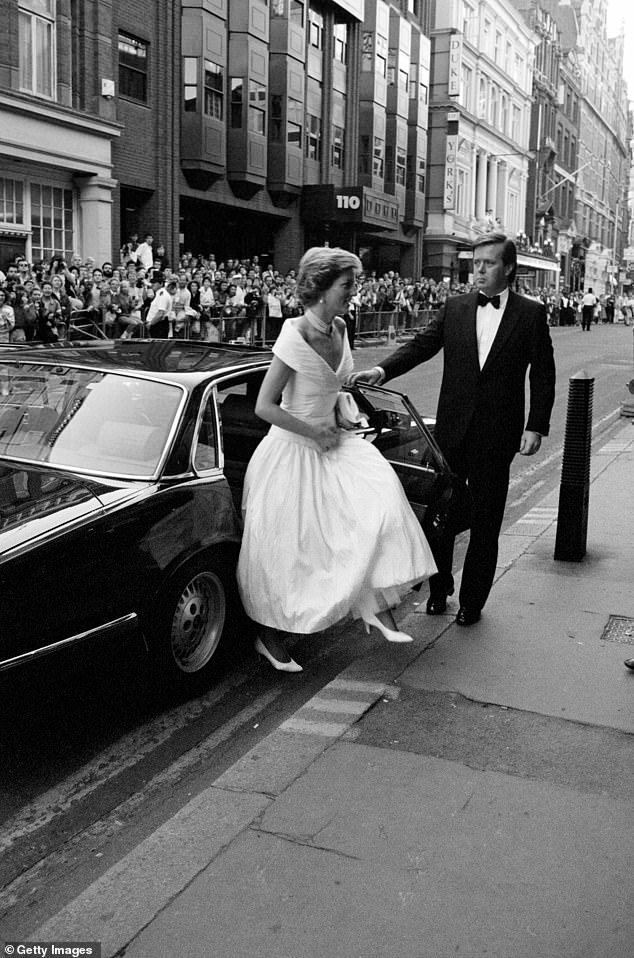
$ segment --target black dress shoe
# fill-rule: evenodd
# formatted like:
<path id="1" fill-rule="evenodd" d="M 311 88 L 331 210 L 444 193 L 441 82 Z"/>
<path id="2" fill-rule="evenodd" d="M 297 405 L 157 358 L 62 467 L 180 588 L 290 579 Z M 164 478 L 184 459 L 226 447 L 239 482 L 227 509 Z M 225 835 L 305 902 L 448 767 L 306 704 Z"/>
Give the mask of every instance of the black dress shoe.
<path id="1" fill-rule="evenodd" d="M 456 616 L 455 622 L 461 626 L 469 626 L 479 621 L 481 617 L 481 609 L 473 608 L 466 606 L 461 606 Z"/>
<path id="2" fill-rule="evenodd" d="M 438 615 L 442 614 L 446 611 L 447 603 L 447 595 L 441 595 L 439 596 L 430 596 L 427 601 L 426 608 L 427 615 Z"/>
<path id="3" fill-rule="evenodd" d="M 634 671 L 634 658 L 629 658 L 624 661 L 624 665 L 629 669 Z"/>

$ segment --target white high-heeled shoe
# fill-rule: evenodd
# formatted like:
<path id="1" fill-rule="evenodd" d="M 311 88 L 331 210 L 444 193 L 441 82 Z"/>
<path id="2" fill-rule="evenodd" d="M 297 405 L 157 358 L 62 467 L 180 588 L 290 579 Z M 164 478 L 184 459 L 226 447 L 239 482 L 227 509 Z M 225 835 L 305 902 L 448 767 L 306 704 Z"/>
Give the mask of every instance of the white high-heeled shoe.
<path id="1" fill-rule="evenodd" d="M 364 621 L 368 634 L 372 625 L 377 628 L 383 635 L 387 641 L 397 643 L 410 643 L 414 639 L 409 635 L 400 631 L 392 630 L 388 628 L 380 621 L 376 615 L 372 614 L 368 614 L 364 616 Z"/>
<path id="2" fill-rule="evenodd" d="M 302 672 L 304 668 L 291 658 L 288 662 L 282 662 L 276 659 L 265 646 L 260 637 L 258 637 L 255 642 L 254 646 L 256 653 L 264 658 L 277 670 L 292 673 Z"/>

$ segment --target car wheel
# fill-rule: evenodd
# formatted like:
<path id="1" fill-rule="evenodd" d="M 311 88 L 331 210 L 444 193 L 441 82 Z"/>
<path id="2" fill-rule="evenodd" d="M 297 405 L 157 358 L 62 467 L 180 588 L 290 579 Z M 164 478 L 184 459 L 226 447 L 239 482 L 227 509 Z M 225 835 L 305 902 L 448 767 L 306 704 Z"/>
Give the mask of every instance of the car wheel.
<path id="1" fill-rule="evenodd" d="M 220 661 L 219 650 L 227 616 L 227 598 L 224 578 L 210 559 L 200 558 L 186 564 L 170 581 L 161 602 L 155 635 L 158 640 L 158 664 L 165 682 L 177 691 L 196 691 L 208 685 L 215 672 L 219 671 Z"/>

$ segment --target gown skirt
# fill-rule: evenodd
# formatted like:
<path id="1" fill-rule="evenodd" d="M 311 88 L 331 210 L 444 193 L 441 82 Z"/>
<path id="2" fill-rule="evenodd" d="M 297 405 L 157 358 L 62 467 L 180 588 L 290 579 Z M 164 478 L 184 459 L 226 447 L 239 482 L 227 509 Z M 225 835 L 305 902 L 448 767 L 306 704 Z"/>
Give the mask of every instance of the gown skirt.
<path id="1" fill-rule="evenodd" d="M 245 610 L 256 623 L 286 632 L 300 634 L 317 633 L 349 615 L 360 618 L 396 606 L 410 589 L 437 571 L 431 550 L 394 470 L 370 441 L 341 429 L 338 445 L 323 453 L 313 441 L 274 425 L 256 449 L 247 469 L 243 498 L 244 533 L 238 566 L 238 583 Z M 335 386 L 329 411 L 310 418 L 332 421 L 339 382 Z"/>

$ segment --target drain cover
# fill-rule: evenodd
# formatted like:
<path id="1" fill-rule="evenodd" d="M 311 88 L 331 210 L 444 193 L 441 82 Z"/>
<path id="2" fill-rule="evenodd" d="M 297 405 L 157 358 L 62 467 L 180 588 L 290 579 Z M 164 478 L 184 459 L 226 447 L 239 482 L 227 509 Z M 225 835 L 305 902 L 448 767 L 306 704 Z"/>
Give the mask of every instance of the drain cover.
<path id="1" fill-rule="evenodd" d="M 610 615 L 609 619 L 603 631 L 601 638 L 602 640 L 611 641 L 634 645 L 634 618 L 614 615 Z"/>

